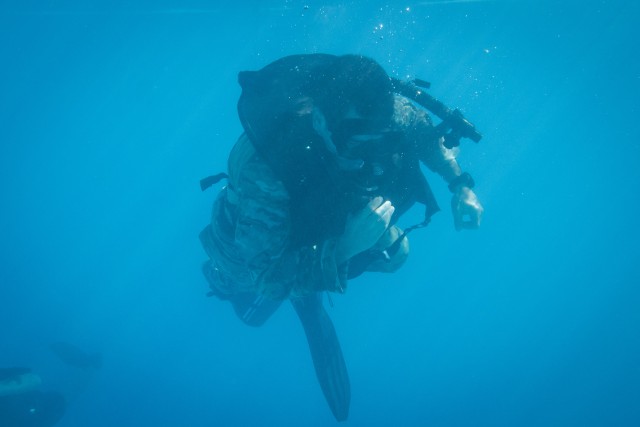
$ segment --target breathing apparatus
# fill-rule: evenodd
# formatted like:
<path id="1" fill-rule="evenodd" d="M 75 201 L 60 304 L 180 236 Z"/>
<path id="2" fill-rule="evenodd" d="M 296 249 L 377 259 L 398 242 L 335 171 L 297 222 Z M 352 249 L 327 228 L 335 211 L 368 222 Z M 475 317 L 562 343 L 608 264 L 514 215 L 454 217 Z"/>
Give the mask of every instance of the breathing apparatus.
<path id="1" fill-rule="evenodd" d="M 337 159 L 339 169 L 347 173 L 354 185 L 365 195 L 379 190 L 379 186 L 389 182 L 389 176 L 398 166 L 405 154 L 402 147 L 403 136 L 401 132 L 395 132 L 381 126 L 373 120 L 361 118 L 347 118 L 338 123 L 333 130 L 322 135 L 325 143 Z M 410 99 L 442 120 L 434 127 L 430 137 L 443 140 L 443 145 L 449 149 L 459 146 L 461 138 L 468 138 L 475 142 L 479 142 L 482 136 L 458 109 L 451 109 L 424 91 L 431 84 L 421 79 L 406 81 L 390 78 L 393 91 Z"/>
<path id="2" fill-rule="evenodd" d="M 435 127 L 436 137 L 444 137 L 444 146 L 449 149 L 459 146 L 461 138 L 468 138 L 477 143 L 481 140 L 482 136 L 476 129 L 474 125 L 466 119 L 462 113 L 457 109 L 452 110 L 441 102 L 425 92 L 424 89 L 430 88 L 430 83 L 420 79 L 415 79 L 411 81 L 403 81 L 395 78 L 391 78 L 392 85 L 396 92 L 412 100 L 434 114 L 443 121 Z"/>

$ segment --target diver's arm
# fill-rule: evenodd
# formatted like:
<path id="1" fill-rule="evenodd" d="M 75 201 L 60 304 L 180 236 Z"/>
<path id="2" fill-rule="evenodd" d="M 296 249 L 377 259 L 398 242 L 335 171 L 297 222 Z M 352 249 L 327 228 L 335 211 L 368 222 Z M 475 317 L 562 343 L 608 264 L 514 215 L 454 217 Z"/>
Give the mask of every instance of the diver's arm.
<path id="1" fill-rule="evenodd" d="M 469 229 L 475 229 L 479 227 L 484 209 L 472 189 L 474 183 L 472 177 L 467 173 L 463 173 L 456 159 L 457 149 L 449 149 L 444 147 L 442 137 L 438 141 L 421 150 L 421 160 L 429 169 L 437 173 L 447 182 L 450 190 L 453 194 L 451 201 L 452 213 L 456 230 Z"/>
<path id="2" fill-rule="evenodd" d="M 448 183 L 450 183 L 463 173 L 456 159 L 456 156 L 459 150 L 458 148 L 449 149 L 445 147 L 443 137 L 434 141 L 428 138 L 418 140 L 418 150 L 421 161 L 432 171 L 437 173 Z"/>
<path id="3" fill-rule="evenodd" d="M 457 230 L 466 228 L 470 229 L 479 227 L 483 209 L 472 189 L 472 180 L 467 179 L 468 174 L 463 174 L 461 169 L 456 160 L 458 148 L 450 149 L 444 147 L 444 139 L 434 135 L 434 127 L 429 117 L 424 110 L 419 109 L 406 98 L 401 96 L 396 96 L 394 107 L 394 126 L 405 134 L 415 150 L 418 157 L 429 169 L 439 174 L 448 183 L 453 195 L 451 203 L 454 223 Z"/>

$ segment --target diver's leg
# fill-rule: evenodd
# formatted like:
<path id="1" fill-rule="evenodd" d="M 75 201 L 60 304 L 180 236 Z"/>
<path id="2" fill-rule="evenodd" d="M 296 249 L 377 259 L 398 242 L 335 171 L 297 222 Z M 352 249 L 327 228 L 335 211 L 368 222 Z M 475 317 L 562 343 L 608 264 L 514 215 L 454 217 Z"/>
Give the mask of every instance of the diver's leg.
<path id="1" fill-rule="evenodd" d="M 359 276 L 366 271 L 369 272 L 376 272 L 391 273 L 397 271 L 405 262 L 409 253 L 409 246 L 408 239 L 399 227 L 393 225 L 385 232 L 374 246 L 369 250 L 356 255 L 349 260 L 349 268 L 347 277 L 349 280 Z"/>
<path id="2" fill-rule="evenodd" d="M 323 306 L 321 293 L 314 293 L 304 297 L 291 299 L 292 304 L 304 328 L 315 369 L 317 377 L 325 397 L 337 421 L 345 421 L 348 416 L 350 401 L 350 384 L 347 369 L 339 342 L 332 322 Z"/>
<path id="3" fill-rule="evenodd" d="M 235 287 L 228 283 L 229 279 L 223 277 L 210 260 L 206 261 L 203 265 L 202 269 L 203 273 L 209 284 L 211 290 L 208 295 L 217 297 L 222 300 L 227 300 L 231 303 L 236 314 L 246 325 L 257 327 L 263 325 L 266 321 L 281 305 L 282 301 L 272 300 L 254 292 L 240 291 L 229 294 L 224 293 L 221 289 L 232 289 Z"/>
<path id="4" fill-rule="evenodd" d="M 237 316 L 247 325 L 257 327 L 263 325 L 266 321 L 281 305 L 282 301 L 273 300 L 256 293 L 241 293 L 231 296 L 229 299 Z"/>
<path id="5" fill-rule="evenodd" d="M 227 191 L 223 191 L 214 204 L 214 221 L 203 229 L 199 236 L 202 244 L 210 259 L 203 263 L 202 271 L 209 284 L 210 290 L 209 295 L 224 300 L 229 300 L 238 317 L 249 326 L 261 326 L 277 309 L 282 301 L 274 301 L 252 292 L 252 285 L 242 261 L 235 256 L 235 242 L 234 238 L 235 226 L 235 219 L 230 219 L 226 211 L 228 204 L 226 200 Z"/>

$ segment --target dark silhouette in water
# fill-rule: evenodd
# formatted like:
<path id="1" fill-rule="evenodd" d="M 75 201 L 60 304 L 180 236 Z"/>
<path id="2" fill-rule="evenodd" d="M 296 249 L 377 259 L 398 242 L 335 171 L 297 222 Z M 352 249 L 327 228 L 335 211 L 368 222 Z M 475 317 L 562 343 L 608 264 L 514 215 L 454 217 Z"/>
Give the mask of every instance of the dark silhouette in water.
<path id="1" fill-rule="evenodd" d="M 44 427 L 53 426 L 63 417 L 66 407 L 65 397 L 59 392 L 38 390 L 41 383 L 41 379 L 28 368 L 15 367 L 0 369 L 0 427 Z"/>
<path id="2" fill-rule="evenodd" d="M 351 388 L 346 365 L 337 335 L 334 326 L 325 309 L 322 302 L 322 296 L 319 292 L 302 298 L 292 299 L 292 304 L 303 326 L 307 339 L 317 377 L 324 395 L 334 415 L 338 421 L 345 421 L 348 416 L 351 397 Z"/>
<path id="3" fill-rule="evenodd" d="M 87 353 L 75 346 L 65 342 L 57 342 L 50 345 L 50 349 L 62 363 L 68 367 L 65 373 L 63 381 L 56 386 L 56 391 L 41 390 L 42 379 L 29 368 L 21 367 L 0 368 L 0 427 L 46 427 L 53 426 L 64 416 L 67 404 L 76 396 L 84 391 L 89 383 L 92 376 L 102 365 L 102 356 L 97 353 Z"/>
<path id="4" fill-rule="evenodd" d="M 0 368 L 0 382 L 7 380 L 10 380 L 14 378 L 31 372 L 31 369 L 27 368 L 19 367 L 14 367 L 10 368 Z"/>
<path id="5" fill-rule="evenodd" d="M 227 171 L 201 180 L 203 190 L 225 178 L 227 182 L 215 199 L 210 223 L 201 231 L 199 238 L 208 257 L 201 268 L 211 290 L 208 295 L 230 302 L 238 317 L 248 326 L 262 326 L 286 299 L 290 300 L 303 326 L 319 383 L 336 421 L 347 420 L 352 392 L 346 365 L 334 326 L 323 305 L 323 292 L 345 293 L 349 280 L 366 272 L 395 273 L 405 262 L 409 254 L 408 233 L 429 223 L 431 216 L 440 210 L 426 177 L 422 174 L 421 164 L 440 175 L 452 193 L 451 204 L 455 229 L 475 229 L 480 225 L 483 208 L 473 190 L 474 181 L 469 173 L 463 172 L 452 151 L 464 137 L 477 142 L 482 137 L 458 110 L 452 110 L 423 91 L 429 84 L 419 79 L 411 82 L 394 79 L 373 59 L 358 55 L 301 54 L 281 58 L 256 71 L 242 71 L 237 75 L 242 91 L 236 108 L 244 131 L 229 154 Z M 395 222 L 416 203 L 425 205 L 423 221 L 401 230 Z M 431 112 L 443 120 L 436 126 L 430 118 Z"/>
<path id="6" fill-rule="evenodd" d="M 51 351 L 64 363 L 71 366 L 82 369 L 99 369 L 102 365 L 102 356 L 98 353 L 87 353 L 73 345 L 65 342 L 55 342 L 50 345 Z"/>

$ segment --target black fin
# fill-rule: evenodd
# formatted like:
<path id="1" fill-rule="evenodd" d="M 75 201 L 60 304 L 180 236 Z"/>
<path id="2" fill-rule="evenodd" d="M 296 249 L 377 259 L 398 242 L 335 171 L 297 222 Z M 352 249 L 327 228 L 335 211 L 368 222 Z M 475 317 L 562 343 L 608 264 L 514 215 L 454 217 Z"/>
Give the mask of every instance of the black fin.
<path id="1" fill-rule="evenodd" d="M 321 293 L 315 293 L 308 296 L 291 300 L 292 304 L 302 323 L 306 334 L 317 377 L 325 397 L 336 420 L 343 421 L 348 418 L 351 394 L 350 393 L 350 383 L 346 366 L 338 338 L 332 322 L 323 306 Z"/>

